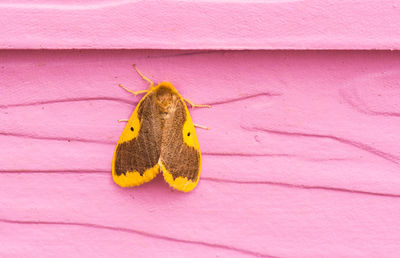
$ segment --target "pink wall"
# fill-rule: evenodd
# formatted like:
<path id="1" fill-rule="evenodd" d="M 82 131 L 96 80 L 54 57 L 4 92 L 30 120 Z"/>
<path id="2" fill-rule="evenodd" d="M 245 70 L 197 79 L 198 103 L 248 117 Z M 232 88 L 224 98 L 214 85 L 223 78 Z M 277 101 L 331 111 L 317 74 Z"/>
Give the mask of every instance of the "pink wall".
<path id="1" fill-rule="evenodd" d="M 0 256 L 50 257 L 55 256 L 109 257 L 188 256 L 201 257 L 306 256 L 399 257 L 400 173 L 400 119 L 400 53 L 387 51 L 202 51 L 198 52 L 122 50 L 118 51 L 9 51 L 1 51 L 0 160 Z M 135 91 L 147 87 L 132 69 L 133 62 L 154 81 L 169 80 L 186 97 L 198 103 L 212 104 L 212 109 L 191 109 L 193 121 L 209 126 L 211 130 L 197 130 L 203 153 L 202 177 L 197 188 L 188 194 L 172 191 L 160 177 L 145 185 L 130 189 L 119 188 L 112 180 L 110 167 L 114 147 L 123 127 L 117 120 L 129 116 L 138 100 L 117 86 L 121 82 Z"/>
<path id="2" fill-rule="evenodd" d="M 125 1 L 92 0 L 88 1 L 26 0 L 0 2 L 0 257 L 358 257 L 400 257 L 400 52 L 391 50 L 400 50 L 400 2 L 395 0 L 344 1 L 340 0 L 248 1 L 237 0 L 211 1 Z M 196 123 L 208 126 L 211 130 L 196 130 L 204 158 L 200 183 L 194 191 L 187 194 L 171 190 L 161 177 L 139 187 L 123 190 L 112 181 L 111 160 L 115 146 L 124 126 L 116 120 L 128 117 L 139 100 L 118 87 L 119 82 L 136 91 L 148 87 L 131 68 L 134 63 L 153 81 L 169 80 L 181 94 L 197 103 L 213 105 L 212 109 L 191 109 L 192 118 Z"/>
<path id="3" fill-rule="evenodd" d="M 199 0 L 195 1 L 185 0 L 166 0 L 162 1 L 152 0 L 137 1 L 133 0 L 93 0 L 87 1 L 67 0 L 38 0 L 34 1 L 24 0 L 15 1 L 3 0 L 0 4 L 0 48 L 12 49 L 73 48 L 87 48 L 108 49 L 112 48 L 159 49 L 400 49 L 400 2 L 396 0 L 296 0 Z"/>

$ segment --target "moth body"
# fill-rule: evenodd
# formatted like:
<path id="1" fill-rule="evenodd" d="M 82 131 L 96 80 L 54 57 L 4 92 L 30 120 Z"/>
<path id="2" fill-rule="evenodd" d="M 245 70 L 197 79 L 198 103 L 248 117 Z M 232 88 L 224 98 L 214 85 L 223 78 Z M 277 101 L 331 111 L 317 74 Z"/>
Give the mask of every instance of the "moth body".
<path id="1" fill-rule="evenodd" d="M 185 102 L 170 82 L 162 82 L 156 86 L 152 87 L 137 105 L 126 126 L 117 144 L 114 154 L 112 166 L 112 172 L 114 181 L 119 185 L 123 187 L 136 186 L 149 181 L 154 178 L 161 169 L 164 177 L 171 187 L 181 191 L 190 191 L 196 186 L 200 176 L 201 160 L 201 153 L 193 123 L 189 113 Z"/>

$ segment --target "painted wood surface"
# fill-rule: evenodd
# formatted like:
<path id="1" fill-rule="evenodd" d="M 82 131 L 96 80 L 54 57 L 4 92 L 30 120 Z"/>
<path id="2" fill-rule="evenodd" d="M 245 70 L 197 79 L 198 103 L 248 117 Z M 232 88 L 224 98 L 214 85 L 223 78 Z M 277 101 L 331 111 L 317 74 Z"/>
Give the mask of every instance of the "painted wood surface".
<path id="1" fill-rule="evenodd" d="M 398 257 L 400 237 L 400 133 L 400 53 L 387 51 L 198 51 L 77 51 L 0 51 L 0 165 L 0 257 L 7 257 L 116 257 L 163 257 L 167 256 L 182 257 L 318 257 L 324 256 L 379 257 Z M 131 69 L 134 62 L 153 81 L 169 80 L 186 97 L 197 103 L 212 104 L 212 109 L 191 109 L 192 118 L 196 123 L 209 126 L 211 130 L 197 130 L 203 154 L 203 167 L 200 183 L 194 191 L 187 194 L 171 190 L 161 177 L 138 188 L 122 189 L 111 180 L 111 161 L 115 145 L 124 126 L 116 120 L 129 117 L 139 99 L 118 87 L 119 82 L 134 90 L 144 89 L 148 85 Z"/>
<path id="2" fill-rule="evenodd" d="M 15 49 L 36 49 L 51 48 L 58 49 L 73 48 L 184 49 L 400 49 L 400 2 L 396 0 L 306 0 L 271 0 L 267 1 L 221 0 L 183 1 L 179 0 L 159 1 L 112 0 L 66 1 L 47 0 L 33 1 L 22 0 L 16 1 L 9 0 L 0 2 L 0 48 Z"/>

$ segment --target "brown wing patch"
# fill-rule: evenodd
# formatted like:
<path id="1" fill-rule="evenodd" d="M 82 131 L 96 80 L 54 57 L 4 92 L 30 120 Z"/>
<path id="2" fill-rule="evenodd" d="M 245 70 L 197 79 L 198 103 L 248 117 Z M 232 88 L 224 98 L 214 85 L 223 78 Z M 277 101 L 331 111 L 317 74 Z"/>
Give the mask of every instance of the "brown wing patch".
<path id="1" fill-rule="evenodd" d="M 161 148 L 161 161 L 162 165 L 161 168 L 167 170 L 172 176 L 174 180 L 179 177 L 185 178 L 194 182 L 197 181 L 200 169 L 200 153 L 194 148 L 185 144 L 182 132 L 186 119 L 187 119 L 185 107 L 181 100 L 178 98 L 173 101 L 172 107 L 168 118 L 165 122 L 163 132 Z"/>
<path id="2" fill-rule="evenodd" d="M 140 128 L 132 128 L 140 131 L 137 136 L 131 140 L 118 144 L 115 153 L 114 171 L 115 175 L 114 179 L 120 186 L 130 186 L 137 185 L 150 180 L 155 176 L 158 171 L 158 163 L 161 151 L 162 124 L 155 98 L 154 94 L 150 94 L 142 100 L 139 105 L 137 114 L 140 124 Z M 121 176 L 120 182 L 118 182 L 118 177 L 122 175 L 128 176 L 126 175 L 131 174 L 131 180 Z M 125 131 L 129 133 L 130 129 Z"/>

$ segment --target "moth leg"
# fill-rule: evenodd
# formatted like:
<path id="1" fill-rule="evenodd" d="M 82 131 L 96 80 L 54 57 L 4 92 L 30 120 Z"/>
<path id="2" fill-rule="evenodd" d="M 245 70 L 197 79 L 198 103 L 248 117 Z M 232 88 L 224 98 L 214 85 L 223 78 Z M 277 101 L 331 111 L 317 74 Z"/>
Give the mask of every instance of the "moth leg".
<path id="1" fill-rule="evenodd" d="M 140 94 L 143 94 L 148 92 L 150 90 L 143 90 L 137 91 L 133 91 L 127 88 L 121 84 L 119 84 L 120 87 L 136 96 Z"/>
<path id="2" fill-rule="evenodd" d="M 205 107 L 210 108 L 211 106 L 212 105 L 202 104 L 195 104 L 191 101 L 185 98 L 182 98 L 192 107 L 190 108 L 201 107 Z"/>
<path id="3" fill-rule="evenodd" d="M 146 81 L 150 84 L 150 88 L 152 88 L 154 85 L 154 83 L 148 78 L 144 75 L 137 69 L 136 64 L 133 65 L 133 66 L 137 73 Z"/>
<path id="4" fill-rule="evenodd" d="M 118 122 L 128 122 L 130 120 L 128 119 L 119 119 Z"/>
<path id="5" fill-rule="evenodd" d="M 192 124 L 196 127 L 201 128 L 207 130 L 211 129 L 210 128 L 202 125 L 196 124 Z"/>

